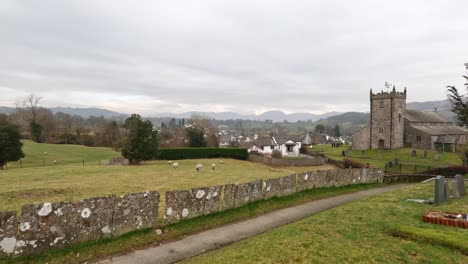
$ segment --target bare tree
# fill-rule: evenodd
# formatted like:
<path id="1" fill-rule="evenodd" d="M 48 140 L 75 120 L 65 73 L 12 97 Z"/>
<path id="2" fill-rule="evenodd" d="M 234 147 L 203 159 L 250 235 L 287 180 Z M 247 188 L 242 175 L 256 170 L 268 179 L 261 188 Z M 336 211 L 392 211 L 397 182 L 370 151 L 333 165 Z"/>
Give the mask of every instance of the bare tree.
<path id="1" fill-rule="evenodd" d="M 31 93 L 21 104 L 22 105 L 17 105 L 17 112 L 28 125 L 32 140 L 36 142 L 40 142 L 43 128 L 39 123 L 39 119 L 40 111 L 39 102 L 43 97 L 38 97 Z"/>

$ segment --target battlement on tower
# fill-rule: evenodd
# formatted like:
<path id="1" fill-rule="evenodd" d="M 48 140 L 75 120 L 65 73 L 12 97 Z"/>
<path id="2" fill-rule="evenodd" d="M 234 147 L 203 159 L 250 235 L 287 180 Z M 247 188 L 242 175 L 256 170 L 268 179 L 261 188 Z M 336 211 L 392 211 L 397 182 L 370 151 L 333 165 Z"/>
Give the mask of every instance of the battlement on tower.
<path id="1" fill-rule="evenodd" d="M 394 85 L 392 91 L 388 92 L 384 92 L 383 90 L 379 93 L 373 93 L 372 89 L 370 89 L 370 98 L 371 100 L 388 99 L 396 98 L 397 99 L 406 99 L 407 91 L 405 86 L 405 88 L 403 92 L 397 92 Z"/>

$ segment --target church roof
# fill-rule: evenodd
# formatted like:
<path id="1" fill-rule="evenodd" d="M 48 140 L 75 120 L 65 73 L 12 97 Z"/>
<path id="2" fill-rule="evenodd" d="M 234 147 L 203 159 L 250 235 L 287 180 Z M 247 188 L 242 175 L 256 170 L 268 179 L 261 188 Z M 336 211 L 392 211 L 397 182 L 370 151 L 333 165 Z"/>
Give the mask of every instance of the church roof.
<path id="1" fill-rule="evenodd" d="M 462 127 L 461 127 L 454 125 L 442 125 L 426 126 L 422 126 L 412 125 L 411 127 L 415 129 L 419 130 L 423 132 L 434 136 L 455 135 L 464 135 L 468 134 L 468 130 Z"/>
<path id="2" fill-rule="evenodd" d="M 451 122 L 438 113 L 433 111 L 424 111 L 410 110 L 406 110 L 405 117 L 408 121 L 412 122 L 427 123 L 451 123 Z"/>

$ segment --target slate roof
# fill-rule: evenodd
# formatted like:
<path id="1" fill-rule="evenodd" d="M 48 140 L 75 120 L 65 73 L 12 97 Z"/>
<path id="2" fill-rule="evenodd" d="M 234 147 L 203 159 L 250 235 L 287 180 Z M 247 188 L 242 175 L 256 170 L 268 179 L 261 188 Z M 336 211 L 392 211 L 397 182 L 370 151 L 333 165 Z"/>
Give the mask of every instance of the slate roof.
<path id="1" fill-rule="evenodd" d="M 406 109 L 405 117 L 408 121 L 412 122 L 427 123 L 452 123 L 437 112 L 429 111 L 428 111 L 407 110 Z"/>
<path id="2" fill-rule="evenodd" d="M 313 141 L 309 133 L 305 133 L 307 134 L 301 138 L 301 143 L 305 145 L 312 145 L 313 143 Z"/>
<path id="3" fill-rule="evenodd" d="M 455 135 L 466 135 L 468 134 L 468 130 L 462 127 L 461 127 L 454 125 L 442 125 L 436 126 L 438 125 L 430 126 L 419 126 L 413 125 L 412 128 L 419 130 L 423 132 L 434 136 Z"/>
<path id="4" fill-rule="evenodd" d="M 454 136 L 438 136 L 436 141 L 434 142 L 436 143 L 453 144 L 457 143 L 456 142 L 456 137 Z"/>
<path id="5" fill-rule="evenodd" d="M 272 138 L 270 137 L 260 137 L 255 140 L 255 145 L 258 146 L 274 146 L 276 145 Z"/>

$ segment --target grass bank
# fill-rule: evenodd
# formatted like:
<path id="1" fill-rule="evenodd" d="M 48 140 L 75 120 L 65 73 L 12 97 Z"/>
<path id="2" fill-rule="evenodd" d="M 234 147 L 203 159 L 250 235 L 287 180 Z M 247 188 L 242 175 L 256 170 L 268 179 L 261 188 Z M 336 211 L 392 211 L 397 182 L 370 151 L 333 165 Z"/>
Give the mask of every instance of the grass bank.
<path id="1" fill-rule="evenodd" d="M 451 201 L 447 204 L 441 206 L 404 202 L 409 198 L 421 198 L 426 199 L 432 196 L 434 186 L 430 184 L 419 184 L 397 191 L 368 198 L 322 212 L 298 222 L 291 224 L 229 246 L 186 261 L 185 263 L 442 263 L 468 263 L 468 258 L 456 245 L 465 245 L 468 240 L 468 230 L 426 223 L 422 222 L 422 216 L 426 210 L 434 210 L 454 212 L 468 212 L 468 197 Z M 404 227 L 408 230 L 416 231 L 422 239 L 416 239 L 394 236 L 395 228 Z M 435 239 L 435 234 L 445 234 L 444 238 Z"/>

